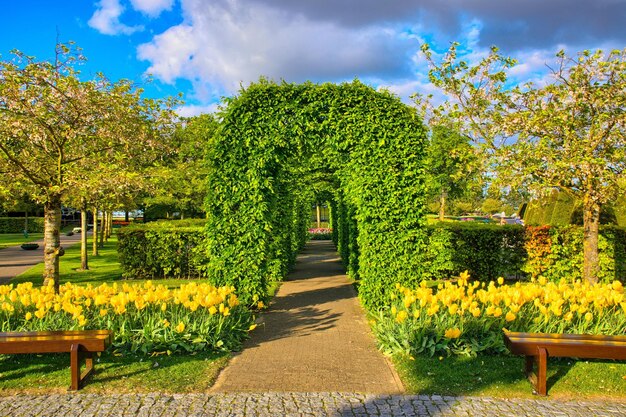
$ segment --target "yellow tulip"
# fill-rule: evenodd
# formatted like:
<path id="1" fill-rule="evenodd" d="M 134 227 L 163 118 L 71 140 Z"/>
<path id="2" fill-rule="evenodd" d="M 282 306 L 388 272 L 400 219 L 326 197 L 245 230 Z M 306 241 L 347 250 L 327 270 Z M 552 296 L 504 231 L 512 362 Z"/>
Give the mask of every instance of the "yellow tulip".
<path id="1" fill-rule="evenodd" d="M 28 321 L 32 318 L 32 314 L 31 312 L 27 312 L 25 316 L 25 320 Z"/>
<path id="2" fill-rule="evenodd" d="M 447 338 L 451 339 L 455 339 L 460 337 L 461 333 L 460 329 L 456 328 L 451 328 L 453 329 L 447 329 L 445 332 L 444 336 Z"/>
<path id="3" fill-rule="evenodd" d="M 516 315 L 515 314 L 511 312 L 507 312 L 506 317 L 505 315 L 505 320 L 508 322 L 514 321 L 516 319 Z"/>
<path id="4" fill-rule="evenodd" d="M 185 329 L 185 324 L 183 322 L 178 322 L 180 323 L 176 326 L 176 330 L 178 333 L 182 333 Z"/>
<path id="5" fill-rule="evenodd" d="M 395 319 L 396 322 L 400 323 L 404 322 L 407 318 L 408 317 L 408 313 L 404 310 L 402 310 L 398 312 Z"/>

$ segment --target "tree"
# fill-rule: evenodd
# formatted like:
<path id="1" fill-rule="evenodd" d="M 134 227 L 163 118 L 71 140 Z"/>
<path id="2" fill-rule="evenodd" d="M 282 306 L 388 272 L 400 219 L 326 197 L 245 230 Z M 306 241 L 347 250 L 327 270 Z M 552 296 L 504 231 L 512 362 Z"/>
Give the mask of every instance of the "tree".
<path id="1" fill-rule="evenodd" d="M 441 125 L 433 127 L 425 160 L 425 164 L 427 172 L 427 186 L 431 195 L 437 195 L 439 199 L 439 220 L 444 221 L 446 200 L 448 198 L 453 199 L 462 196 L 476 176 L 477 160 L 474 147 L 469 142 L 469 138 L 450 128 Z"/>
<path id="2" fill-rule="evenodd" d="M 451 101 L 432 112 L 434 120 L 445 115 L 457 120 L 462 132 L 469 135 L 493 156 L 498 169 L 498 180 L 514 187 L 526 188 L 539 194 L 555 187 L 569 191 L 583 201 L 584 245 L 583 277 L 590 282 L 597 282 L 598 260 L 598 232 L 600 207 L 618 196 L 620 189 L 618 182 L 626 167 L 626 141 L 625 137 L 626 109 L 626 50 L 615 50 L 608 53 L 583 51 L 575 58 L 569 57 L 562 51 L 557 54 L 556 66 L 549 68 L 553 81 L 542 88 L 531 83 L 515 86 L 507 85 L 507 72 L 517 61 L 501 56 L 494 47 L 488 57 L 472 67 L 457 58 L 456 47 L 454 43 L 441 63 L 435 63 L 428 45 L 422 48 L 431 65 L 430 80 L 451 96 Z"/>
<path id="3" fill-rule="evenodd" d="M 44 284 L 53 283 L 57 291 L 59 284 L 59 268 L 61 203 L 69 190 L 82 184 L 96 160 L 127 161 L 134 159 L 132 149 L 147 150 L 159 144 L 158 132 L 155 128 L 154 105 L 140 99 L 141 90 L 134 88 L 128 80 L 112 83 L 101 75 L 90 81 L 81 81 L 74 66 L 84 59 L 72 45 L 57 44 L 54 62 L 40 61 L 19 51 L 12 51 L 13 61 L 0 61 L 0 170 L 4 179 L 16 178 L 25 183 L 32 196 L 44 204 L 45 232 L 44 263 Z"/>
<path id="4" fill-rule="evenodd" d="M 150 196 L 143 200 L 147 207 L 161 206 L 166 207 L 169 213 L 178 212 L 183 218 L 189 215 L 198 215 L 204 212 L 203 207 L 207 192 L 208 185 L 206 179 L 208 171 L 205 160 L 205 149 L 211 147 L 219 123 L 212 114 L 205 114 L 183 120 L 180 128 L 175 131 L 172 137 L 172 147 L 175 151 L 161 157 L 158 163 L 149 170 L 149 178 L 150 186 L 147 192 Z"/>

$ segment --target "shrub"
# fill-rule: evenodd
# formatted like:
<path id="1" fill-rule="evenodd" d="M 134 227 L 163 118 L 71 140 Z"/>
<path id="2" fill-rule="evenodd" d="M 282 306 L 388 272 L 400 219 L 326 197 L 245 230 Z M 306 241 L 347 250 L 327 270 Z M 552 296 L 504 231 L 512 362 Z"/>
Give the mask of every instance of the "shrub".
<path id="1" fill-rule="evenodd" d="M 468 269 L 471 276 L 481 280 L 493 280 L 501 276 L 509 278 L 536 278 L 543 276 L 552 281 L 566 280 L 571 282 L 582 277 L 583 251 L 583 229 L 578 226 L 537 226 L 495 225 L 461 222 L 463 223 L 441 223 L 427 227 L 429 246 L 422 254 L 424 269 L 422 279 L 444 279 Z M 599 247 L 600 271 L 597 278 L 604 283 L 614 280 L 626 281 L 626 229 L 610 226 L 604 226 L 600 228 Z"/>
<path id="2" fill-rule="evenodd" d="M 55 330 L 110 329 L 114 334 L 114 348 L 119 351 L 150 353 L 155 352 L 190 352 L 206 350 L 229 351 L 238 348 L 252 326 L 252 316 L 244 306 L 240 305 L 232 287 L 215 287 L 208 284 L 190 283 L 174 289 L 148 282 L 142 285 L 125 284 L 121 285 L 79 286 L 68 283 L 60 287 L 60 293 L 55 295 L 53 287 L 34 288 L 31 282 L 16 285 L 0 285 L 0 317 L 3 331 L 32 331 Z"/>
<path id="3" fill-rule="evenodd" d="M 25 221 L 25 217 L 0 217 L 0 233 L 21 233 L 24 231 Z M 39 217 L 28 217 L 28 231 L 31 233 L 44 233 L 44 219 Z"/>
<path id="4" fill-rule="evenodd" d="M 201 247 L 205 239 L 204 227 L 198 226 L 205 223 L 201 221 L 167 221 L 129 226 L 118 230 L 118 251 L 123 277 L 128 279 L 143 278 L 153 279 L 166 277 L 189 278 L 201 276 L 204 259 Z"/>
<path id="5" fill-rule="evenodd" d="M 477 281 L 470 283 L 468 274 L 463 273 L 455 284 L 447 282 L 434 289 L 423 285 L 415 289 L 406 288 L 399 285 L 393 296 L 391 309 L 379 313 L 374 326 L 381 348 L 387 353 L 422 354 L 455 354 L 473 356 L 479 353 L 500 353 L 506 350 L 503 341 L 502 330 L 545 333 L 576 333 L 618 335 L 626 334 L 626 301 L 623 285 L 618 281 L 608 284 L 568 283 L 563 280 L 558 283 L 547 282 L 544 278 L 528 284 L 502 285 L 502 280 L 497 284 L 492 281 L 487 285 Z"/>
<path id="6" fill-rule="evenodd" d="M 480 279 L 490 280 L 502 276 L 518 275 L 525 259 L 525 252 L 523 246 L 523 227 L 514 225 L 500 225 L 469 222 L 454 223 L 439 223 L 428 227 L 429 247 L 425 252 L 424 267 L 424 278 L 431 279 L 444 279 L 449 276 L 458 274 L 465 270 L 469 270 L 471 275 Z"/>

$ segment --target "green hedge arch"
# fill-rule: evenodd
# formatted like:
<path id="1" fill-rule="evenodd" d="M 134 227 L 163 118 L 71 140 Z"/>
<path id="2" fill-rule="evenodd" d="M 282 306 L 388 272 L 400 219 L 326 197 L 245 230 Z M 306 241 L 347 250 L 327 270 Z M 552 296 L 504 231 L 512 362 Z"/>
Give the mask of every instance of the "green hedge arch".
<path id="1" fill-rule="evenodd" d="M 310 205 L 315 198 L 315 183 L 324 182 L 330 190 L 333 221 L 340 251 L 352 275 L 359 281 L 359 293 L 366 306 L 374 308 L 383 304 L 396 283 L 410 284 L 420 278 L 420 250 L 424 241 L 424 191 L 422 163 L 426 132 L 415 111 L 388 92 L 378 91 L 358 81 L 341 84 L 303 84 L 277 83 L 260 80 L 226 101 L 220 113 L 221 125 L 215 141 L 208 154 L 210 168 L 207 204 L 207 276 L 216 283 L 234 285 L 247 303 L 266 298 L 269 283 L 283 278 L 295 260 L 296 253 L 305 243 Z"/>

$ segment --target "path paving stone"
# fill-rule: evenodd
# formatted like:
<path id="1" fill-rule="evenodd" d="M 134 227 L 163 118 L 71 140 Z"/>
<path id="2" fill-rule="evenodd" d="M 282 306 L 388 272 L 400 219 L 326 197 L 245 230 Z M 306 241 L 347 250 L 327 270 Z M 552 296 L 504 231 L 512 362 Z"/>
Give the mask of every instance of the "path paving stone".
<path id="1" fill-rule="evenodd" d="M 299 256 L 294 270 L 281 286 L 268 312 L 262 315 L 263 322 L 252 334 L 241 353 L 235 356 L 219 377 L 211 392 L 250 392 L 271 391 L 294 392 L 330 392 L 403 393 L 403 387 L 392 365 L 378 350 L 362 309 L 337 253 L 330 241 L 310 241 Z"/>
<path id="2" fill-rule="evenodd" d="M 151 417 L 227 417 L 319 416 L 330 417 L 385 416 L 389 417 L 416 416 L 450 417 L 513 416 L 517 417 L 532 416 L 556 417 L 561 416 L 626 416 L 626 402 L 584 401 L 559 401 L 548 399 L 497 399 L 481 397 L 447 397 L 416 395 L 370 395 L 333 392 L 325 393 L 265 393 L 181 394 L 133 394 L 113 395 L 75 394 L 42 396 L 22 395 L 0 398 L 0 416 L 39 417 L 57 416 L 96 417 L 140 416 Z"/>

